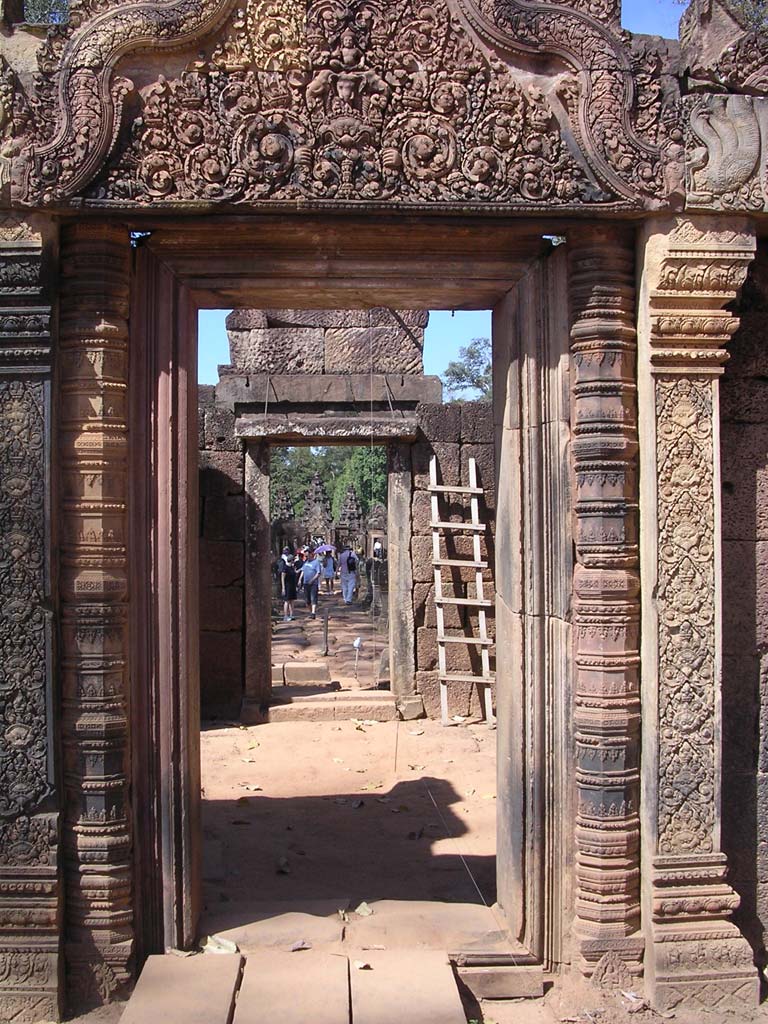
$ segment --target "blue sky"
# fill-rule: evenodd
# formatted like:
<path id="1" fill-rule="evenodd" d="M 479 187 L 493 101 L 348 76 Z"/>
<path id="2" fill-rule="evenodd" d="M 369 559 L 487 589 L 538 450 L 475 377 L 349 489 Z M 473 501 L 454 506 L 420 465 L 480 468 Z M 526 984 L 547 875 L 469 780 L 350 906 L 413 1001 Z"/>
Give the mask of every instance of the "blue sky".
<path id="1" fill-rule="evenodd" d="M 490 336 L 490 311 L 457 311 L 452 315 L 450 311 L 436 311 L 431 314 L 425 342 L 424 360 L 426 373 L 442 375 L 449 361 L 458 357 L 459 349 L 474 338 Z M 685 6 L 673 0 L 623 0 L 622 25 L 633 32 L 661 35 L 670 38 L 676 38 L 680 16 Z M 206 310 L 199 313 L 199 365 L 198 378 L 200 383 L 217 383 L 217 365 L 230 362 L 224 322 L 229 310 Z"/>

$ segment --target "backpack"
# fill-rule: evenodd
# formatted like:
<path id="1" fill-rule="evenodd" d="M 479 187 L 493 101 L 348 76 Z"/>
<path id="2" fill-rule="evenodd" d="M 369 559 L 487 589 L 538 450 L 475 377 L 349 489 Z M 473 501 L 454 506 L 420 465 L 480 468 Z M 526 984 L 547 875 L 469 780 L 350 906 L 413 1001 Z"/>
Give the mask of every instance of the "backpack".
<path id="1" fill-rule="evenodd" d="M 350 553 L 347 557 L 347 569 L 349 573 L 356 572 L 357 568 L 357 560 L 354 554 Z"/>

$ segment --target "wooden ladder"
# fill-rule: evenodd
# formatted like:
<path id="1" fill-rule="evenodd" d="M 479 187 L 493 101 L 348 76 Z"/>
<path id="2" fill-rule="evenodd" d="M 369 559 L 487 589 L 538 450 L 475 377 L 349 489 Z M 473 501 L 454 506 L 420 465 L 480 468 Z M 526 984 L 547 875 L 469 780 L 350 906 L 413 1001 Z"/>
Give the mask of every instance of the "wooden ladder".
<path id="1" fill-rule="evenodd" d="M 469 487 L 437 484 L 437 458 L 433 455 L 430 461 L 431 527 L 432 531 L 439 676 L 442 725 L 451 725 L 448 715 L 448 685 L 452 682 L 475 682 L 483 702 L 485 720 L 490 724 L 494 721 L 491 684 L 494 678 L 490 670 L 490 649 L 493 644 L 487 633 L 486 609 L 494 607 L 494 601 L 485 597 L 484 590 L 483 570 L 488 567 L 488 562 L 482 559 L 481 542 L 487 526 L 479 518 L 479 500 L 485 492 L 478 486 L 476 460 L 469 457 Z M 478 636 L 447 636 L 445 632 L 444 609 L 448 605 L 473 607 L 478 609 Z M 448 673 L 446 661 L 446 647 L 449 643 L 480 647 L 482 675 L 470 673 Z M 442 568 L 455 566 L 473 568 L 475 572 L 475 597 L 453 597 L 443 596 Z M 470 495 L 471 521 L 453 522 L 440 519 L 440 497 L 447 494 Z M 442 556 L 441 541 L 448 531 L 471 533 L 473 541 L 473 557 L 456 559 Z"/>

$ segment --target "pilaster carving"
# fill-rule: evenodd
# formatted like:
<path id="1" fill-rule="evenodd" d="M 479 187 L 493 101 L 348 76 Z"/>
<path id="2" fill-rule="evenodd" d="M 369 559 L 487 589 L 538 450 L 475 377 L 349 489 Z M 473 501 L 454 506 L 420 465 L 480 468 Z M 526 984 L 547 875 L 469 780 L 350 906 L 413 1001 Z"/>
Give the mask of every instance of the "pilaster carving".
<path id="1" fill-rule="evenodd" d="M 73 999 L 79 1002 L 103 1003 L 119 993 L 130 976 L 132 945 L 131 860 L 128 797 L 127 590 L 127 318 L 129 242 L 127 231 L 118 225 L 80 223 L 63 232 L 60 340 L 61 567 L 63 728 L 66 805 L 64 828 L 66 903 L 67 969 Z"/>
<path id="2" fill-rule="evenodd" d="M 10 217 L 0 220 L 0 607 L 0 905 L 0 1019 L 23 1022 L 59 1018 L 59 956 L 60 888 L 58 874 L 58 820 L 53 758 L 52 649 L 50 521 L 50 307 L 44 286 L 43 237 L 23 220 Z"/>
<path id="3" fill-rule="evenodd" d="M 576 565 L 574 574 L 576 783 L 577 787 L 575 932 L 579 965 L 589 975 L 605 956 L 619 956 L 633 974 L 641 970 L 643 942 L 640 936 L 639 873 L 639 578 L 638 574 L 636 356 L 634 317 L 633 249 L 619 233 L 608 230 L 569 233 L 573 364 L 573 457 L 576 482 Z"/>
<path id="4" fill-rule="evenodd" d="M 641 310 L 645 359 L 643 365 L 649 444 L 643 455 L 650 510 L 643 529 L 644 624 L 643 666 L 644 724 L 643 750 L 647 760 L 644 818 L 650 871 L 646 882 L 649 912 L 646 968 L 656 1005 L 735 1010 L 757 1004 L 758 982 L 749 945 L 729 919 L 740 900 L 726 880 L 726 860 L 720 847 L 720 770 L 721 722 L 720 699 L 720 546 L 718 408 L 717 378 L 728 355 L 724 347 L 739 324 L 725 307 L 736 298 L 756 249 L 752 232 L 731 220 L 677 218 L 648 229 Z"/>

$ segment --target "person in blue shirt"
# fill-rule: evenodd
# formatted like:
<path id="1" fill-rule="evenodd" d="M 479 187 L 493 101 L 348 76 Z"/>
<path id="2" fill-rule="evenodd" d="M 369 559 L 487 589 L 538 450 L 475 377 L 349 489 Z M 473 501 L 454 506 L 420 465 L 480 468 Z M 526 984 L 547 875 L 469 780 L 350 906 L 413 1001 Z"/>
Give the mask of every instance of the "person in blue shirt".
<path id="1" fill-rule="evenodd" d="M 313 549 L 311 550 L 301 570 L 306 602 L 311 611 L 311 618 L 315 620 L 317 609 L 319 586 L 322 570 L 322 564 L 318 556 Z"/>

